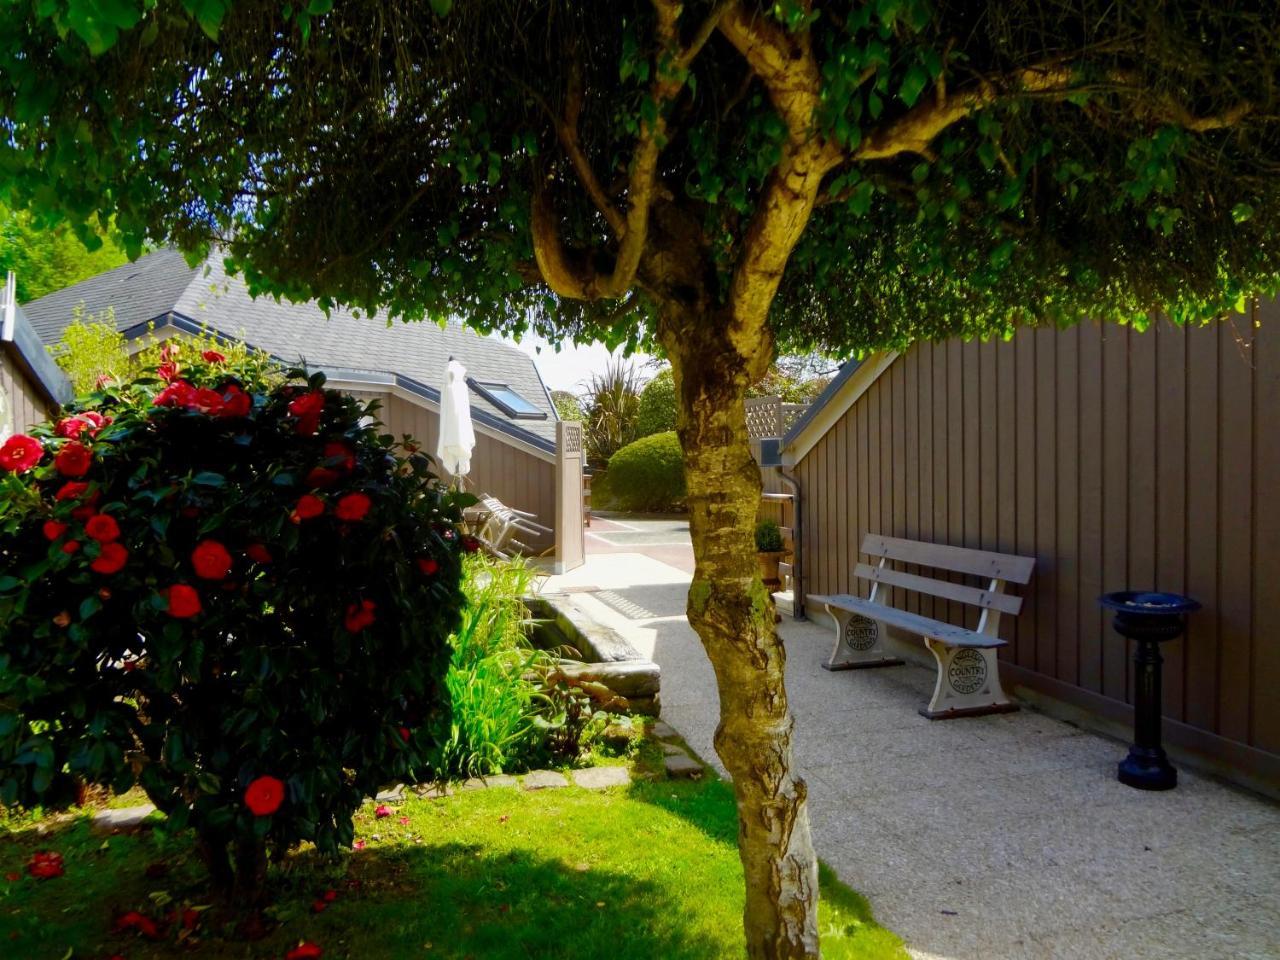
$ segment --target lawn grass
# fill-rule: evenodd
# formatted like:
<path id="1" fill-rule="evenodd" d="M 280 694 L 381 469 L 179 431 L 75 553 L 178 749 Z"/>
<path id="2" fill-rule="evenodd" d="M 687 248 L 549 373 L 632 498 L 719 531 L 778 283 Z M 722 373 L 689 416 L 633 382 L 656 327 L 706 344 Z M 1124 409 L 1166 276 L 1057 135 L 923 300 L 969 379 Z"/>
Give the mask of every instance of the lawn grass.
<path id="1" fill-rule="evenodd" d="M 175 907 L 202 906 L 199 865 L 188 839 L 153 830 L 107 836 L 90 831 L 86 818 L 44 824 L 46 833 L 16 822 L 0 840 L 0 956 L 34 960 L 123 956 L 130 960 L 185 956 L 218 960 L 279 957 L 302 939 L 320 944 L 327 960 L 401 960 L 405 958 L 607 958 L 611 960 L 683 960 L 741 957 L 742 876 L 735 845 L 736 817 L 730 790 L 714 778 L 701 783 L 653 781 L 596 793 L 574 787 L 530 793 L 508 788 L 468 791 L 445 799 L 411 800 L 394 806 L 390 817 L 375 820 L 372 804 L 358 814 L 357 833 L 366 848 L 332 861 L 303 850 L 272 869 L 270 922 L 264 938 L 248 941 L 218 909 L 204 912 L 194 934 L 179 946 L 176 926 L 158 943 L 111 931 L 113 918 L 130 909 L 159 917 Z M 823 870 L 821 916 L 825 957 L 906 960 L 898 938 L 873 922 L 866 901 Z M 40 849 L 58 850 L 66 859 L 66 876 L 50 880 L 10 879 Z M 330 887 L 338 895 L 320 914 L 313 911 L 314 900 Z"/>

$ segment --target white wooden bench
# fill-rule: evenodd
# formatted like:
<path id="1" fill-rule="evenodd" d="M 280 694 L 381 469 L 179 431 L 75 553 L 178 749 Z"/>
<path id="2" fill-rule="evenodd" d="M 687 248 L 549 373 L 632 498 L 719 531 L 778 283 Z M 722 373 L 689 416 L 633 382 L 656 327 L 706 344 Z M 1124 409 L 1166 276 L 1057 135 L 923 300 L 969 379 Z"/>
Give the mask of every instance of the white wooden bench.
<path id="1" fill-rule="evenodd" d="M 1027 584 L 1036 561 L 1031 558 L 869 534 L 863 542 L 862 553 L 879 558 L 878 566 L 858 563 L 854 575 L 872 583 L 868 599 L 843 594 L 811 596 L 810 603 L 822 604 L 835 621 L 836 633 L 832 657 L 823 666 L 831 671 L 902 664 L 890 654 L 884 643 L 886 627 L 891 626 L 921 636 L 937 663 L 938 670 L 933 698 L 919 713 L 933 720 L 1016 710 L 1000 685 L 996 650 L 1007 643 L 997 636 L 1001 614 L 1018 615 L 1023 599 L 1004 593 L 1006 583 Z M 882 589 L 895 587 L 981 608 L 977 629 L 971 630 L 877 602 Z M 914 574 L 893 568 L 892 563 L 903 563 L 980 577 L 990 581 L 986 589 Z"/>

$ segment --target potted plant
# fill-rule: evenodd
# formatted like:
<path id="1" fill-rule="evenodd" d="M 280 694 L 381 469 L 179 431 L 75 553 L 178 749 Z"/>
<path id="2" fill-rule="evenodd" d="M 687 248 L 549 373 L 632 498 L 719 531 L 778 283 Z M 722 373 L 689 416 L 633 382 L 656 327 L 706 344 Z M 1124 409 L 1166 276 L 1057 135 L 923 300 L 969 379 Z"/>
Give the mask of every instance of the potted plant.
<path id="1" fill-rule="evenodd" d="M 783 541 L 781 531 L 777 522 L 771 519 L 761 519 L 755 528 L 755 541 L 762 579 L 767 584 L 776 584 L 780 582 L 779 573 L 779 562 L 783 555 Z"/>

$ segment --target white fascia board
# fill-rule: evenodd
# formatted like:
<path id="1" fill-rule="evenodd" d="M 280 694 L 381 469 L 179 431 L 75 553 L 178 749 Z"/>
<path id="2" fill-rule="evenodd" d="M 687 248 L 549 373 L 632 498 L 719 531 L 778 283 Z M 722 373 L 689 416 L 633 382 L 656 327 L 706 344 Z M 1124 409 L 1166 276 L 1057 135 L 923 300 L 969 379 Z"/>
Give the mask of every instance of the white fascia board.
<path id="1" fill-rule="evenodd" d="M 796 437 L 782 450 L 782 462 L 784 467 L 795 467 L 866 391 L 892 364 L 899 356 L 898 350 L 874 353 L 862 363 L 835 396 L 831 398 Z"/>

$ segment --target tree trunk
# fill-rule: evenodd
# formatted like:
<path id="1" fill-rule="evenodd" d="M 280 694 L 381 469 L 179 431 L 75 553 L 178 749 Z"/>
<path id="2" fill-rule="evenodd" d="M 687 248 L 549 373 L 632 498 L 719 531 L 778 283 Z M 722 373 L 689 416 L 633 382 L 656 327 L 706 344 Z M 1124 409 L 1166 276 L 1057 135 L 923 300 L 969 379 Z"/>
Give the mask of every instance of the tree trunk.
<path id="1" fill-rule="evenodd" d="M 739 816 L 739 849 L 746 880 L 745 926 L 748 956 L 760 960 L 820 957 L 817 923 L 818 877 L 805 802 L 806 784 L 792 775 L 791 717 L 784 685 L 785 652 L 774 629 L 774 602 L 760 579 L 753 536 L 762 490 L 759 467 L 750 452 L 744 403 L 751 370 L 759 367 L 759 357 L 744 358 L 733 348 L 723 316 L 692 315 L 664 322 L 663 339 L 673 366 L 679 404 L 679 435 L 683 449 L 696 571 L 689 593 L 688 617 L 706 649 L 717 679 L 721 713 L 714 746 L 732 778 Z"/>

